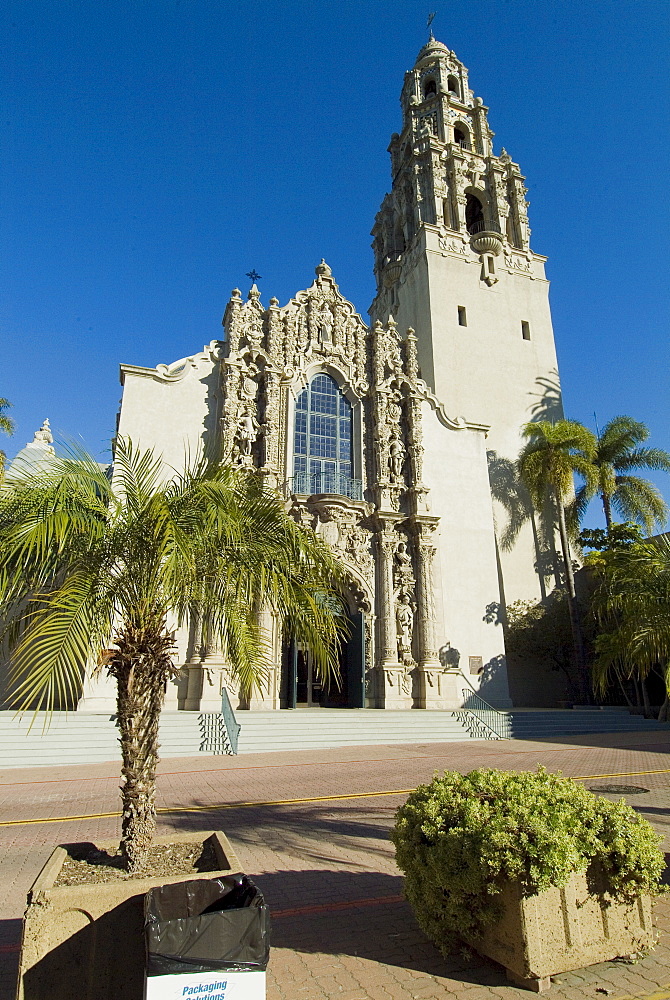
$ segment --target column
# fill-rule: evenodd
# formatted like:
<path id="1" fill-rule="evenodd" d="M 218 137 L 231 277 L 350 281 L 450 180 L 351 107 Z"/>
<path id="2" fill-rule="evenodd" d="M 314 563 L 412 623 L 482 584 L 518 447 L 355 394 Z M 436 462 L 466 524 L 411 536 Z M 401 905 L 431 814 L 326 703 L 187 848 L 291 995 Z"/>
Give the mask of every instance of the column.
<path id="1" fill-rule="evenodd" d="M 381 697 L 385 709 L 410 709 L 412 704 L 411 689 L 412 678 L 409 669 L 399 662 L 393 579 L 393 555 L 397 539 L 392 523 L 386 522 L 376 536 L 378 584 L 378 609 L 380 660 L 379 664 Z"/>
<path id="2" fill-rule="evenodd" d="M 414 525 L 417 560 L 417 650 L 419 665 L 419 707 L 427 709 L 451 709 L 459 706 L 457 675 L 449 671 L 440 663 L 435 636 L 435 610 L 433 565 L 436 549 L 433 539 L 436 521 L 432 519 L 416 521 Z"/>
<path id="3" fill-rule="evenodd" d="M 253 710 L 279 709 L 279 682 L 281 666 L 281 652 L 278 641 L 278 631 L 274 617 L 270 609 L 266 606 L 259 613 L 259 624 L 261 639 L 264 649 L 264 655 L 267 671 L 260 680 L 259 684 L 255 686 L 248 700 L 248 709 Z"/>

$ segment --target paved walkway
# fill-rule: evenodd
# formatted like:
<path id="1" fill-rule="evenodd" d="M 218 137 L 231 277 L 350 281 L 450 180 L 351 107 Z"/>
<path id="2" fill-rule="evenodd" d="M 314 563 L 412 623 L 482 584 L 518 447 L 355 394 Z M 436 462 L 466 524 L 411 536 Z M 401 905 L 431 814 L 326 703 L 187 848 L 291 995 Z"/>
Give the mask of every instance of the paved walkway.
<path id="1" fill-rule="evenodd" d="M 571 742 L 478 742 L 369 747 L 230 757 L 179 758 L 161 762 L 159 784 L 159 832 L 221 828 L 228 834 L 245 870 L 257 880 L 273 911 L 273 946 L 268 978 L 268 1000 L 413 1000 L 528 998 L 531 994 L 508 984 L 499 965 L 459 953 L 445 960 L 419 930 L 402 895 L 402 885 L 388 837 L 394 812 L 409 790 L 439 770 L 491 766 L 525 770 L 541 764 L 592 785 L 612 781 L 643 786 L 651 791 L 628 800 L 665 835 L 670 853 L 670 734 L 628 734 L 573 737 Z M 13 1000 L 20 923 L 27 889 L 56 843 L 115 838 L 119 833 L 117 763 L 0 771 L 0 1000 Z M 670 902 L 660 901 L 655 908 L 661 941 L 653 954 L 634 964 L 611 962 L 559 976 L 549 995 L 565 1000 L 594 1000 L 598 997 L 670 999 Z"/>

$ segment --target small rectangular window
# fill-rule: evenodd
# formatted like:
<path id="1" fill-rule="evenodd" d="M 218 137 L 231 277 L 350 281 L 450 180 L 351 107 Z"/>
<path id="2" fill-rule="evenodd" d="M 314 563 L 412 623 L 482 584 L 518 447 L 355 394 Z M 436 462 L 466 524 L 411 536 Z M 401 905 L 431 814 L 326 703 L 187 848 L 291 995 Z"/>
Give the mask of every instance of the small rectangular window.
<path id="1" fill-rule="evenodd" d="M 458 306 L 458 322 L 460 326 L 466 327 L 467 323 L 466 308 L 463 306 Z"/>
<path id="2" fill-rule="evenodd" d="M 494 274 L 495 272 L 495 268 L 494 259 L 491 255 L 488 258 L 488 273 L 490 274 Z"/>
<path id="3" fill-rule="evenodd" d="M 522 336 L 524 340 L 531 340 L 530 326 L 529 322 L 523 320 L 521 323 Z"/>

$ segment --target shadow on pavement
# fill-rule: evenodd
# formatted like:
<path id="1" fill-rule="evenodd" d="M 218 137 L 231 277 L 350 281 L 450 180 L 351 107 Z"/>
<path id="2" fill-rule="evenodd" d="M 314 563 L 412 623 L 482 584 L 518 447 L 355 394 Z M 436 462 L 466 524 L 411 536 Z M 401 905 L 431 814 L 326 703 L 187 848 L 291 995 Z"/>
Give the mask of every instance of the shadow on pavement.
<path id="1" fill-rule="evenodd" d="M 658 754 L 670 754 L 670 732 L 660 731 L 653 733 L 641 733 L 637 730 L 629 732 L 595 733 L 577 733 L 555 734 L 544 736 L 524 737 L 517 735 L 513 737 L 510 743 L 522 744 L 529 743 L 548 745 L 578 746 L 607 749 L 620 749 Z"/>
<path id="2" fill-rule="evenodd" d="M 395 796 L 382 806 L 377 799 L 360 799 L 353 805 L 339 801 L 296 805 L 274 806 L 210 808 L 202 813 L 160 815 L 161 832 L 188 830 L 222 829 L 236 847 L 243 846 L 251 851 L 258 847 L 302 859 L 309 864 L 335 863 L 349 867 L 371 868 L 380 857 L 392 861 L 393 851 L 388 835 L 402 798 Z M 354 851 L 367 855 L 355 861 L 349 854 Z"/>
<path id="3" fill-rule="evenodd" d="M 408 904 L 399 898 L 402 892 L 402 877 L 372 872 L 348 872 L 328 870 L 268 872 L 252 876 L 262 890 L 272 911 L 279 911 L 272 921 L 272 948 L 314 954 L 343 955 L 432 975 L 443 976 L 478 985 L 508 985 L 504 971 L 496 964 L 466 951 L 445 958 L 421 931 Z M 294 908 L 320 907 L 312 912 L 294 913 L 290 909 L 282 916 L 283 907 L 274 905 L 275 898 L 286 899 L 287 895 L 294 898 Z"/>

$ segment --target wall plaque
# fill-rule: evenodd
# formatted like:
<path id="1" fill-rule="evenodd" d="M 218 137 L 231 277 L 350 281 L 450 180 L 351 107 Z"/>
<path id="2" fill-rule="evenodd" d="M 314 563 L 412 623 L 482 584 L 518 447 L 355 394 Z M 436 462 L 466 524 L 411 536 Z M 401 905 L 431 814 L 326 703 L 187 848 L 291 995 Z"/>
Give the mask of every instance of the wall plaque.
<path id="1" fill-rule="evenodd" d="M 483 670 L 483 658 L 480 656 L 469 656 L 469 673 L 472 675 L 476 675 L 480 674 Z"/>

